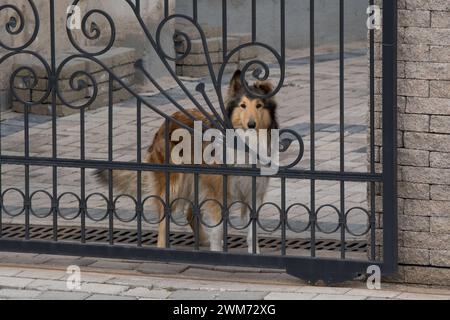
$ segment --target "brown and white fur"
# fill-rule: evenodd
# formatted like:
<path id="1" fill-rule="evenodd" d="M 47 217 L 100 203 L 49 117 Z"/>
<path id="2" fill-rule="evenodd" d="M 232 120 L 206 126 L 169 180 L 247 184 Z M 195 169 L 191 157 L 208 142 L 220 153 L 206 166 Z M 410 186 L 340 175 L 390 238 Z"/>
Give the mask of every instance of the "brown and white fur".
<path id="1" fill-rule="evenodd" d="M 241 71 L 237 70 L 231 81 L 227 94 L 226 105 L 228 115 L 235 129 L 278 129 L 276 114 L 277 105 L 274 98 L 262 99 L 250 97 L 245 91 L 241 79 Z M 201 215 L 211 225 L 216 226 L 208 230 L 200 223 L 199 235 L 202 246 L 209 243 L 211 251 L 221 251 L 223 247 L 223 227 L 220 222 L 221 218 L 220 208 L 217 203 L 222 204 L 224 198 L 223 189 L 223 177 L 219 175 L 200 174 L 199 179 L 199 196 L 198 203 L 203 204 Z M 227 189 L 228 204 L 240 202 L 252 205 L 252 177 L 229 176 Z M 170 201 L 177 199 L 188 199 L 195 204 L 194 183 L 194 175 L 187 173 L 170 173 Z M 166 180 L 165 172 L 143 172 L 142 177 L 142 191 L 143 197 L 153 195 L 165 200 Z M 152 164 L 166 164 L 165 153 L 165 124 L 158 131 L 145 157 L 145 162 Z M 114 170 L 113 175 L 113 185 L 117 191 L 134 195 L 136 191 L 137 181 L 137 176 L 135 172 Z M 164 208 L 161 201 L 152 198 L 146 205 L 145 211 L 158 212 L 160 219 L 158 234 L 158 248 L 166 248 L 166 223 L 164 217 Z M 260 207 L 266 192 L 269 181 L 268 177 L 258 177 L 256 185 L 256 209 Z M 274 87 L 267 81 L 256 81 L 249 89 L 261 96 L 271 93 Z M 184 212 L 189 222 L 193 221 L 192 208 L 184 206 L 181 201 L 175 201 L 181 204 L 172 207 L 172 212 Z M 177 112 L 171 117 L 193 128 L 193 121 L 181 112 Z M 189 113 L 206 124 L 210 123 L 203 114 L 196 110 L 188 110 Z M 248 249 L 251 254 L 253 246 L 253 239 L 252 228 L 250 225 L 247 239 Z M 97 176 L 102 183 L 108 183 L 108 171 L 98 171 Z M 181 127 L 172 120 L 169 130 L 169 135 Z M 241 210 L 242 217 L 247 220 L 249 214 L 247 206 L 242 205 Z M 170 142 L 171 149 L 176 145 Z M 195 228 L 192 222 L 190 227 Z"/>

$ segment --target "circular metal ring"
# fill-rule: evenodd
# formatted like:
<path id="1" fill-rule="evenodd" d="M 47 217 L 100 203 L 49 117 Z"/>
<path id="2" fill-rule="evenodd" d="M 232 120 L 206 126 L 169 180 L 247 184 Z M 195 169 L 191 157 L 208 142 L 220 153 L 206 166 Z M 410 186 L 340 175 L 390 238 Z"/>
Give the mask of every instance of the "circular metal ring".
<path id="1" fill-rule="evenodd" d="M 365 235 L 369 232 L 371 228 L 370 223 L 370 214 L 368 210 L 364 208 L 360 207 L 352 207 L 354 208 L 350 208 L 345 214 L 345 227 L 348 233 L 356 237 L 360 237 Z M 351 212 L 355 211 L 358 210 L 359 210 L 363 212 L 367 215 L 367 224 L 366 228 L 363 232 L 359 234 L 352 231 L 350 229 L 348 225 L 348 217 Z"/>
<path id="2" fill-rule="evenodd" d="M 172 210 L 177 201 L 183 201 L 187 202 L 187 205 L 191 207 L 193 211 L 194 206 L 193 202 L 188 199 L 184 198 L 176 198 L 178 199 L 174 199 L 170 204 L 169 209 L 170 221 L 174 223 L 176 225 L 181 227 L 185 227 L 189 225 L 192 220 L 192 218 L 190 222 L 189 219 L 187 219 L 185 207 L 183 206 L 182 214 L 186 217 L 186 223 L 178 223 L 175 219 L 173 210 Z"/>
<path id="3" fill-rule="evenodd" d="M 86 199 L 86 216 L 90 219 L 96 222 L 103 221 L 108 216 L 109 212 L 108 204 L 109 204 L 107 197 L 100 193 L 92 193 L 94 194 L 90 194 Z M 105 213 L 101 218 L 94 218 L 89 212 L 89 200 L 94 197 L 97 197 L 95 196 L 99 197 L 104 200 L 106 204 L 106 208 Z"/>
<path id="4" fill-rule="evenodd" d="M 58 216 L 65 220 L 70 221 L 77 219 L 81 214 L 82 211 L 81 206 L 81 200 L 79 196 L 78 198 L 78 195 L 72 192 L 65 192 L 60 195 L 57 200 L 58 202 Z M 66 196 L 71 196 L 75 198 L 78 203 L 78 209 L 75 215 L 72 217 L 69 215 L 65 215 L 62 213 L 61 206 L 61 201 L 64 197 L 68 197 Z"/>
<path id="5" fill-rule="evenodd" d="M 264 231 L 269 233 L 273 233 L 277 231 L 281 226 L 282 222 L 281 220 L 282 210 L 278 205 L 272 202 L 268 202 L 263 204 L 257 209 L 256 216 L 257 222 L 260 228 Z M 260 219 L 260 211 L 266 206 L 271 206 L 275 207 L 276 210 L 278 210 L 279 215 L 278 215 L 280 218 L 277 226 L 273 229 L 269 229 L 264 227 L 261 222 Z"/>
<path id="6" fill-rule="evenodd" d="M 300 233 L 304 232 L 310 228 L 311 224 L 311 212 L 310 208 L 305 205 L 301 203 L 295 203 L 288 207 L 288 208 L 286 211 L 286 224 L 289 230 L 296 233 Z M 293 227 L 289 221 L 289 212 L 296 207 L 300 207 L 306 210 L 306 211 L 308 215 L 308 222 L 305 228 L 301 229 L 302 230 L 297 230 Z"/>
<path id="7" fill-rule="evenodd" d="M 146 217 L 145 212 L 145 205 L 147 201 L 151 201 L 156 200 L 158 201 L 163 209 L 163 210 L 166 209 L 166 204 L 164 200 L 161 197 L 152 195 L 145 198 L 142 202 L 142 206 L 143 210 L 142 217 L 144 221 L 151 225 L 156 225 L 161 223 L 165 218 L 164 214 L 161 215 L 156 221 L 152 221 Z M 159 212 L 156 213 L 159 215 Z"/>
<path id="8" fill-rule="evenodd" d="M 120 221 L 124 223 L 129 223 L 133 221 L 137 218 L 137 212 L 135 209 L 137 206 L 137 202 L 135 198 L 130 195 L 124 194 L 120 195 L 119 195 L 114 199 L 113 203 L 114 207 L 114 216 Z M 131 199 L 134 204 L 134 213 L 130 219 L 125 219 L 121 218 L 117 211 L 118 211 L 117 204 L 117 202 L 122 198 L 126 198 Z"/>
<path id="9" fill-rule="evenodd" d="M 16 188 L 9 188 L 4 191 L 1 196 L 1 202 L 2 208 L 6 215 L 10 216 L 11 217 L 17 217 L 24 213 L 25 209 L 25 195 L 20 189 Z M 12 213 L 7 209 L 6 208 L 4 204 L 4 199 L 7 193 L 11 193 L 9 192 L 15 192 L 19 194 L 22 198 L 22 205 L 23 205 L 21 209 L 18 213 Z"/>
<path id="10" fill-rule="evenodd" d="M 242 227 L 238 227 L 234 225 L 233 224 L 230 218 L 230 214 L 229 214 L 231 207 L 237 204 L 240 204 L 246 206 L 250 213 L 252 210 L 252 209 L 250 205 L 245 202 L 241 201 L 237 201 L 232 203 L 228 206 L 227 210 L 228 214 L 228 222 L 231 227 L 236 230 L 241 231 L 239 230 L 244 230 L 248 228 L 252 222 L 252 219 L 248 219 L 250 220 Z"/>
<path id="11" fill-rule="evenodd" d="M 38 218 L 45 218 L 51 215 L 53 211 L 52 207 L 53 197 L 50 193 L 44 190 L 37 190 L 30 195 L 30 213 L 34 216 Z M 49 211 L 43 215 L 37 214 L 33 208 L 33 198 L 40 193 L 44 194 L 45 195 L 49 198 L 50 202 Z"/>
<path id="12" fill-rule="evenodd" d="M 340 220 L 341 216 L 340 212 L 338 208 L 330 204 L 326 204 L 328 205 L 323 205 L 318 208 L 316 212 L 316 228 L 321 232 L 325 234 L 331 234 L 337 232 L 341 226 L 340 225 L 339 218 Z M 335 211 L 338 217 L 338 222 L 336 228 L 332 230 L 328 231 L 325 230 L 321 227 L 317 217 L 321 210 L 325 209 L 326 208 L 330 208 L 334 211 Z"/>
<path id="13" fill-rule="evenodd" d="M 200 214 L 200 221 L 202 225 L 208 228 L 212 229 L 217 227 L 221 225 L 224 219 L 223 218 L 224 207 L 223 206 L 218 200 L 214 199 L 208 199 L 199 204 L 199 211 L 202 212 L 202 209 L 204 205 L 211 202 L 216 204 L 219 206 L 220 210 L 220 219 L 218 223 L 214 225 L 209 225 L 205 220 L 205 215 L 204 213 Z"/>

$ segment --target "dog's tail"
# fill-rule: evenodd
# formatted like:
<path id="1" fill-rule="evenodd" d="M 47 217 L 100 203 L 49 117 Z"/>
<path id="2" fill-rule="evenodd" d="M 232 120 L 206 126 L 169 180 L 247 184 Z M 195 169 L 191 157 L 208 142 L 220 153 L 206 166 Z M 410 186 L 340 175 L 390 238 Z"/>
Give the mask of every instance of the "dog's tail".
<path id="1" fill-rule="evenodd" d="M 114 190 L 123 194 L 131 195 L 132 196 L 136 196 L 137 192 L 137 182 L 138 176 L 137 172 L 122 170 L 112 170 L 112 182 Z M 110 176 L 110 170 L 96 170 L 94 174 L 98 182 L 103 185 L 109 185 Z M 143 172 L 141 177 L 142 185 L 142 192 L 146 193 L 151 192 L 150 182 L 150 172 Z"/>

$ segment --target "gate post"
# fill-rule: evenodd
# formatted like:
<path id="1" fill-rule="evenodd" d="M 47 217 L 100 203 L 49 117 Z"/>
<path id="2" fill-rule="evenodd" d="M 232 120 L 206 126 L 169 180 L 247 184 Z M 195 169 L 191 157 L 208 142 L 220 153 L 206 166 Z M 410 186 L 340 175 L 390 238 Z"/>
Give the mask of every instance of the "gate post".
<path id="1" fill-rule="evenodd" d="M 450 2 L 419 0 L 403 0 L 398 2 L 399 27 L 398 32 L 398 131 L 398 194 L 399 212 L 398 243 L 399 249 L 398 272 L 396 276 L 388 277 L 390 281 L 419 284 L 450 285 Z M 391 73 L 384 75 L 384 103 L 389 100 Z M 385 240 L 383 250 L 391 245 L 389 225 L 384 221 Z M 384 1 L 385 5 L 384 12 L 385 26 L 392 17 L 386 5 L 393 6 L 396 1 Z M 386 33 L 383 49 L 385 63 L 395 57 L 386 46 Z M 384 115 L 383 125 L 387 135 L 391 133 L 391 120 Z M 386 198 L 392 190 L 385 187 L 383 191 Z M 384 153 L 383 161 L 395 160 Z M 385 198 L 384 203 L 391 200 Z"/>
<path id="2" fill-rule="evenodd" d="M 398 255 L 398 232 L 396 229 L 398 224 L 397 209 L 397 125 L 397 107 L 396 103 L 397 97 L 397 51 L 397 1 L 385 0 L 383 3 L 383 28 L 382 51 L 383 58 L 382 67 L 383 76 L 382 85 L 382 108 L 383 118 L 382 122 L 383 128 L 382 138 L 383 152 L 383 231 L 383 256 L 384 268 L 383 272 L 390 273 L 397 271 Z"/>

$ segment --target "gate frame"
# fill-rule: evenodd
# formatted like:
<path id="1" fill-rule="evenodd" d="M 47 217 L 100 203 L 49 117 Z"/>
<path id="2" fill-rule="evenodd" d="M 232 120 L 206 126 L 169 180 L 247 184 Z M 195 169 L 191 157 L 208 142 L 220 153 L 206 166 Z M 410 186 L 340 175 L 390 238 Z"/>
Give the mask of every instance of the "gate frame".
<path id="1" fill-rule="evenodd" d="M 383 256 L 382 261 L 366 261 L 331 258 L 284 256 L 270 256 L 214 252 L 171 250 L 160 249 L 149 247 L 140 247 L 75 243 L 63 243 L 55 241 L 17 240 L 0 239 L 0 250 L 7 252 L 25 252 L 43 254 L 70 255 L 103 258 L 173 262 L 195 263 L 229 266 L 262 267 L 280 269 L 285 269 L 288 274 L 313 282 L 322 280 L 329 284 L 353 279 L 362 273 L 371 265 L 378 265 L 381 269 L 383 275 L 388 275 L 397 271 L 398 260 L 397 209 L 397 58 L 397 0 L 383 0 L 383 67 L 383 108 L 383 170 L 382 174 L 383 190 Z M 9 157 L 0 156 L 0 164 L 15 164 L 22 165 L 27 164 L 51 166 L 55 171 L 56 167 L 70 167 L 70 161 L 66 162 L 58 160 L 58 165 L 52 164 L 52 160 L 32 161 L 25 159 L 20 160 Z M 56 70 L 55 59 L 54 34 L 52 34 L 52 73 Z M 87 161 L 85 167 L 99 167 L 94 161 Z M 54 89 L 56 79 L 52 78 L 50 82 Z M 54 10 L 54 0 L 50 0 L 51 10 Z M 51 19 L 52 28 L 54 28 L 54 15 Z M 52 90 L 54 96 L 56 90 Z"/>

